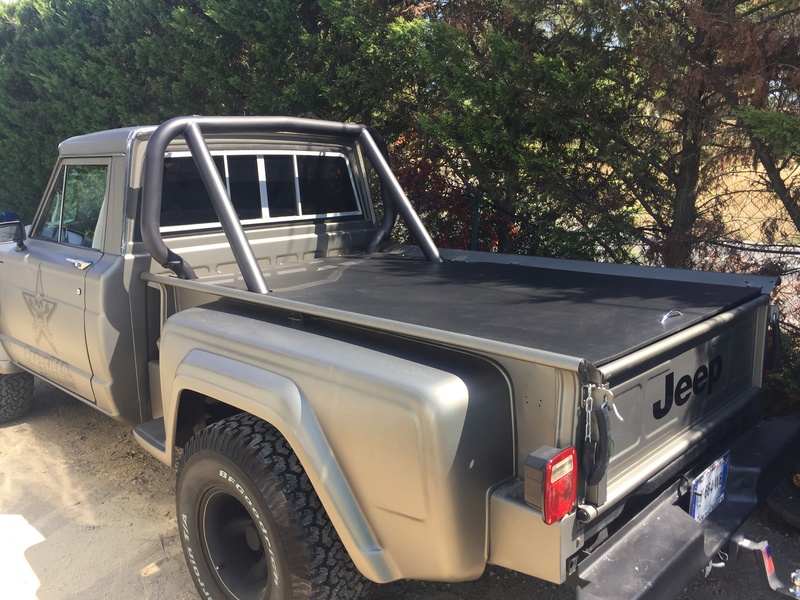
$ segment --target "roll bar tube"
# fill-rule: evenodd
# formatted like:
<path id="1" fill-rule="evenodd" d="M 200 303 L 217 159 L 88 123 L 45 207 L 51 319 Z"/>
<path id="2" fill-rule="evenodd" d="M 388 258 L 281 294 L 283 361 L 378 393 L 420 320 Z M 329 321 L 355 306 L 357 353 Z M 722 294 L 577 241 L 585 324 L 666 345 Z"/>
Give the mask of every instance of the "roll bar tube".
<path id="1" fill-rule="evenodd" d="M 348 138 L 358 141 L 378 174 L 384 193 L 392 207 L 386 210 L 376 238 L 370 246 L 372 250 L 391 227 L 398 212 L 430 262 L 442 262 L 438 249 L 391 171 L 385 156 L 367 128 L 361 125 L 287 117 L 177 117 L 162 124 L 153 133 L 148 143 L 145 154 L 141 231 L 145 247 L 157 262 L 183 279 L 195 279 L 196 275 L 190 265 L 168 248 L 160 233 L 160 218 L 163 181 L 164 156 L 170 143 L 179 136 L 184 137 L 200 174 L 249 290 L 259 293 L 268 293 L 268 288 L 223 182 L 215 166 L 204 137 L 209 134 L 264 133 L 286 133 L 333 136 Z"/>
<path id="2" fill-rule="evenodd" d="M 196 123 L 189 123 L 184 132 L 184 136 L 210 198 L 215 211 L 233 252 L 240 269 L 248 290 L 263 294 L 269 292 L 263 275 L 228 194 L 225 184 L 216 168 L 212 157 L 199 128 Z"/>
<path id="3" fill-rule="evenodd" d="M 366 252 L 371 254 L 377 251 L 382 241 L 389 235 L 395 224 L 397 217 L 397 210 L 394 202 L 387 201 L 383 203 L 383 211 L 382 220 L 378 229 L 367 247 Z M 384 160 L 391 170 L 387 145 L 381 135 L 371 127 L 367 127 L 366 130 L 373 139 L 378 147 Z M 382 197 L 388 197 L 385 186 L 381 186 Z"/>

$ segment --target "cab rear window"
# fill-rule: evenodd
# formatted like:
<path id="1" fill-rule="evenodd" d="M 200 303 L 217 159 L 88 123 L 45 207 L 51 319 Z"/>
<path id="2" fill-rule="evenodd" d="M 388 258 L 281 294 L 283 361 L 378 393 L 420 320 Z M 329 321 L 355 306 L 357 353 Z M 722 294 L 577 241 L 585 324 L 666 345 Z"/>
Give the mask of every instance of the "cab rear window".
<path id="1" fill-rule="evenodd" d="M 308 153 L 290 153 L 238 154 L 228 153 L 213 155 L 215 165 L 225 185 L 236 212 L 243 224 L 252 224 L 337 217 L 347 218 L 362 214 L 348 160 L 343 154 L 322 152 Z M 161 229 L 164 233 L 218 227 L 219 221 L 191 155 L 173 152 L 165 157 L 161 213 Z"/>

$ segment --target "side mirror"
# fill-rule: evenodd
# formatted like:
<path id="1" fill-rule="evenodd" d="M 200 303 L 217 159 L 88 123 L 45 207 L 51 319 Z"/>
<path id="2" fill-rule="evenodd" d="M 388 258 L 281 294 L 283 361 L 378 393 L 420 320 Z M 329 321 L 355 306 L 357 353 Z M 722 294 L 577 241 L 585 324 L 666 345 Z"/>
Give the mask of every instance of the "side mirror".
<path id="1" fill-rule="evenodd" d="M 14 242 L 17 246 L 16 251 L 20 252 L 26 249 L 24 242 L 27 238 L 25 230 L 21 222 L 16 221 L 14 222 L 6 222 L 0 223 L 0 243 Z"/>

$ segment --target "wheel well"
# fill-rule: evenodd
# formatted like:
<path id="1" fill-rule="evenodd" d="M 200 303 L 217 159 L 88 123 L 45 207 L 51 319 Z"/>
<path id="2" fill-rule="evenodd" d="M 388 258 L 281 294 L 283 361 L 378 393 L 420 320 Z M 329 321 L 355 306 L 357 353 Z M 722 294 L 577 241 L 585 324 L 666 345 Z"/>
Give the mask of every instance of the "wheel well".
<path id="1" fill-rule="evenodd" d="M 175 447 L 183 448 L 192 436 L 206 427 L 218 421 L 242 412 L 239 408 L 220 402 L 213 398 L 191 390 L 184 390 L 180 395 L 178 403 L 178 411 L 176 424 Z"/>

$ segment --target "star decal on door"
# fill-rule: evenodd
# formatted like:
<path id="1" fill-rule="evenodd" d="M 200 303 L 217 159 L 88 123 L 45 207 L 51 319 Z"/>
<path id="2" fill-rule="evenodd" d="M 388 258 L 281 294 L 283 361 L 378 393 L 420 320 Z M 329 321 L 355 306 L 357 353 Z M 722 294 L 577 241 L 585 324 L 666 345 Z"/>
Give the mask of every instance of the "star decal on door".
<path id="1" fill-rule="evenodd" d="M 31 294 L 27 292 L 22 292 L 28 307 L 33 317 L 33 327 L 36 341 L 38 342 L 43 335 L 52 348 L 55 353 L 56 349 L 54 339 L 54 335 L 50 329 L 48 321 L 57 304 L 45 298 L 43 291 L 41 267 L 39 267 L 36 286 L 36 294 Z"/>

